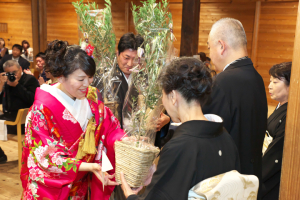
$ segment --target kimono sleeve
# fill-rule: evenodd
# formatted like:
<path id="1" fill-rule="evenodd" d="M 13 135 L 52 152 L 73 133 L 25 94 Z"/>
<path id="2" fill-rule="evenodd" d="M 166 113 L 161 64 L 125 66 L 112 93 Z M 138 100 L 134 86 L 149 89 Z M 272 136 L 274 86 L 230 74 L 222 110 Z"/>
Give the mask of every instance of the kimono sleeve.
<path id="1" fill-rule="evenodd" d="M 125 135 L 124 131 L 120 128 L 120 124 L 118 120 L 113 114 L 110 110 L 110 109 L 104 106 L 104 118 L 102 123 L 101 132 L 100 148 L 98 148 L 98 151 L 104 150 L 104 151 L 109 159 L 113 167 L 113 169 L 107 172 L 110 174 L 114 174 L 115 172 L 115 156 L 114 145 L 115 141 L 121 140 L 121 138 Z M 93 175 L 93 180 L 91 184 L 92 188 L 91 189 L 91 198 L 92 200 L 97 199 L 108 200 L 110 197 L 114 189 L 114 186 L 105 186 L 103 192 L 102 183 L 102 182 Z M 113 181 L 116 179 L 112 179 Z"/>
<path id="2" fill-rule="evenodd" d="M 76 178 L 81 161 L 77 160 L 73 158 L 71 153 L 62 140 L 57 138 L 54 133 L 55 128 L 55 122 L 53 122 L 53 118 L 50 111 L 42 105 L 38 106 L 33 106 L 27 117 L 27 122 L 25 140 L 25 145 L 28 149 L 28 154 L 26 159 L 23 154 L 23 160 L 27 160 L 27 166 L 29 173 L 29 180 L 38 182 L 49 187 L 60 188 L 73 182 Z"/>

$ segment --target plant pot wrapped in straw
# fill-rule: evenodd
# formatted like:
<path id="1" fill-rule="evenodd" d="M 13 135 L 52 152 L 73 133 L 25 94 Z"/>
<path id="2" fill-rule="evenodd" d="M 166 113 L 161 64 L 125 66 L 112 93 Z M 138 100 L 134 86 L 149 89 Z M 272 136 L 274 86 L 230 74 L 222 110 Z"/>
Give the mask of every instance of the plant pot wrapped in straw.
<path id="1" fill-rule="evenodd" d="M 135 26 L 137 31 L 144 39 L 144 45 L 145 49 L 138 48 L 138 65 L 132 69 L 131 80 L 131 84 L 126 95 L 123 110 L 123 126 L 129 138 L 115 143 L 116 163 L 116 179 L 120 184 L 120 172 L 123 171 L 127 182 L 132 187 L 141 187 L 156 156 L 159 152 L 158 148 L 154 147 L 154 143 L 156 134 L 156 125 L 161 113 L 163 109 L 161 102 L 161 91 L 157 83 L 160 70 L 166 65 L 167 60 L 172 59 L 169 55 L 169 50 L 172 45 L 172 41 L 174 38 L 172 31 L 172 19 L 171 15 L 168 11 L 168 3 L 164 0 L 156 5 L 155 0 L 149 0 L 144 2 L 142 7 L 133 6 L 133 14 Z"/>

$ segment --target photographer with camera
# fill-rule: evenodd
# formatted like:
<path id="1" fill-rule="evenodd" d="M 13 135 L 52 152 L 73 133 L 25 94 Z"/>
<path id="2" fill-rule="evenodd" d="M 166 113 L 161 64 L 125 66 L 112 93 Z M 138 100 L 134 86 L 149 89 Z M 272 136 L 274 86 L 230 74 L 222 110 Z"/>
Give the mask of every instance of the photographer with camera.
<path id="1" fill-rule="evenodd" d="M 35 77 L 31 75 L 22 72 L 22 68 L 16 60 L 10 60 L 5 62 L 3 66 L 4 72 L 0 74 L 0 102 L 2 105 L 4 114 L 0 116 L 0 119 L 5 120 L 11 121 L 15 121 L 17 114 L 19 109 L 25 108 L 29 108 L 33 104 L 35 93 L 36 88 L 39 87 L 39 84 Z M 7 126 L 8 133 L 13 134 L 17 134 L 17 130 L 16 126 Z M 21 131 L 24 133 L 24 126 Z"/>

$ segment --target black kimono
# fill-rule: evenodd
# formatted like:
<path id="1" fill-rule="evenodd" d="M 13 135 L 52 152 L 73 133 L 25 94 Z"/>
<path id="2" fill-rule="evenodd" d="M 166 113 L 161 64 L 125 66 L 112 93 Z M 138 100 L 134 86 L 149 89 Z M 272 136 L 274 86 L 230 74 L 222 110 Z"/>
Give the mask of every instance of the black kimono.
<path id="1" fill-rule="evenodd" d="M 154 174 L 151 183 L 146 188 L 145 192 L 141 196 L 131 195 L 126 199 L 131 200 L 143 199 L 148 200 L 187 200 L 188 196 L 188 192 L 194 185 L 207 178 L 236 169 L 239 170 L 239 158 L 237 149 L 231 137 L 223 127 L 223 123 L 211 122 L 212 121 L 193 120 L 184 123 L 177 128 L 172 139 L 166 144 L 161 152 L 156 172 Z"/>
<path id="2" fill-rule="evenodd" d="M 273 112 L 268 119 L 268 125 L 267 129 L 269 133 L 273 138 L 273 140 L 268 147 L 268 148 L 262 158 L 262 178 L 263 182 L 262 193 L 264 200 L 274 200 L 279 199 L 279 192 L 281 172 L 282 161 L 283 149 L 285 129 L 286 120 L 287 106 L 286 102 Z"/>
<path id="3" fill-rule="evenodd" d="M 203 113 L 205 114 L 210 113 L 218 115 L 224 119 L 224 126 L 234 140 L 238 150 L 241 163 L 241 174 L 251 174 L 256 175 L 261 182 L 262 164 L 262 149 L 264 137 L 267 126 L 267 101 L 264 83 L 262 78 L 255 69 L 250 58 L 244 57 L 243 59 L 239 59 L 229 65 L 225 70 L 216 76 L 212 93 L 211 98 L 203 108 Z"/>

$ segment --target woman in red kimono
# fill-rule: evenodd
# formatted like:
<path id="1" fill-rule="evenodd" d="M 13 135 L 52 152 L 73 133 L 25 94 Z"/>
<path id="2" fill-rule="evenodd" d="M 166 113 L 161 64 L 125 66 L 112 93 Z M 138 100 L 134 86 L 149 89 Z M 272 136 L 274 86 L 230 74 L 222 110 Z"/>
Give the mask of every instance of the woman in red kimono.
<path id="1" fill-rule="evenodd" d="M 78 46 L 69 46 L 66 42 L 55 40 L 49 45 L 48 50 L 45 69 L 50 72 L 54 77 L 58 77 L 59 83 L 52 86 L 44 84 L 37 89 L 34 103 L 30 109 L 26 121 L 26 133 L 23 147 L 21 177 L 22 185 L 24 189 L 22 199 L 57 199 L 61 200 L 66 199 L 99 199 L 108 200 L 114 188 L 117 184 L 114 180 L 114 169 L 109 171 L 103 178 L 101 173 L 102 159 L 102 152 L 105 152 L 113 167 L 115 166 L 115 161 L 114 142 L 121 139 L 124 135 L 119 123 L 110 110 L 105 106 L 101 100 L 101 95 L 97 89 L 88 85 L 92 82 L 96 69 L 94 60 L 90 57 Z M 103 179 L 105 186 L 103 190 L 101 179 Z"/>

